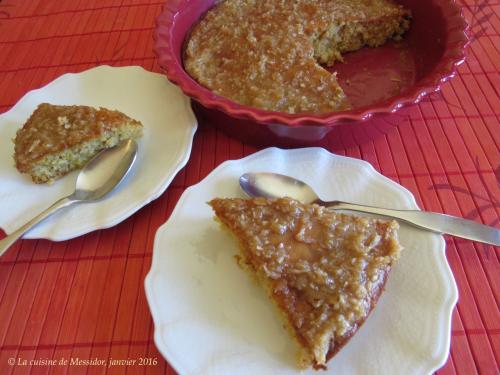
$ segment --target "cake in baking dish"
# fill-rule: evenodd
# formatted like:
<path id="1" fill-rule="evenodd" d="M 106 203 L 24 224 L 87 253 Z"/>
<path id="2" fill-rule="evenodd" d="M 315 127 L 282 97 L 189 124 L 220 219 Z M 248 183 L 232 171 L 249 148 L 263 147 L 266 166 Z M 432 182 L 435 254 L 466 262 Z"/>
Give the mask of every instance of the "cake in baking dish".
<path id="1" fill-rule="evenodd" d="M 341 214 L 314 204 L 303 204 L 290 198 L 270 199 L 261 198 L 245 199 L 229 199 L 214 199 L 209 203 L 215 212 L 216 219 L 236 237 L 240 245 L 239 264 L 250 272 L 266 290 L 283 317 L 285 324 L 300 346 L 299 366 L 303 368 L 312 366 L 316 369 L 326 368 L 326 362 L 337 353 L 359 329 L 377 303 L 382 292 L 392 265 L 400 256 L 401 248 L 397 236 L 398 224 L 394 221 L 379 220 L 358 216 Z"/>
<path id="2" fill-rule="evenodd" d="M 329 66 L 342 59 L 342 53 L 359 49 L 364 46 L 377 47 L 391 39 L 399 39 L 409 28 L 411 16 L 409 10 L 390 0 L 226 0 L 220 2 L 213 8 L 196 24 L 187 40 L 184 56 L 185 69 L 197 81 L 214 92 L 241 104 L 268 110 L 291 113 L 309 112 L 314 113 L 338 111 L 349 107 L 348 101 L 334 74 L 324 69 L 322 65 Z"/>
<path id="3" fill-rule="evenodd" d="M 49 183 L 73 170 L 81 167 L 85 164 L 102 149 L 115 146 L 124 139 L 134 139 L 141 136 L 143 127 L 141 123 L 118 111 L 103 108 L 97 109 L 87 106 L 67 106 L 44 103 L 39 105 L 21 129 L 17 131 L 14 141 L 15 147 L 14 157 L 15 165 L 19 172 L 29 174 L 35 183 Z"/>

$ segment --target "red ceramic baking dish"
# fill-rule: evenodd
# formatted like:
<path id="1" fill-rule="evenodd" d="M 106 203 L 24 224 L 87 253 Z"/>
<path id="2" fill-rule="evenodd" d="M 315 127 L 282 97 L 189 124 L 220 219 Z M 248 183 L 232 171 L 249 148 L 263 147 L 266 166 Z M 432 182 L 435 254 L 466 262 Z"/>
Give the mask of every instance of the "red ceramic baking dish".
<path id="1" fill-rule="evenodd" d="M 367 48 L 344 55 L 345 62 L 335 64 L 333 68 L 352 106 L 352 110 L 320 114 L 290 114 L 263 110 L 242 105 L 215 94 L 192 79 L 183 68 L 183 47 L 190 30 L 205 12 L 215 5 L 216 0 L 173 0 L 166 3 L 156 21 L 154 49 L 160 65 L 170 81 L 180 86 L 184 93 L 193 99 L 193 108 L 198 115 L 236 138 L 258 145 L 278 145 L 282 146 L 306 144 L 320 140 L 339 124 L 358 124 L 374 116 L 388 116 L 404 106 L 419 102 L 424 96 L 439 89 L 444 82 L 455 75 L 457 66 L 464 61 L 464 51 L 468 42 L 467 25 L 462 16 L 460 8 L 452 0 L 398 0 L 401 4 L 411 9 L 413 18 L 410 31 L 406 34 L 403 42 L 391 42 L 379 48 Z"/>

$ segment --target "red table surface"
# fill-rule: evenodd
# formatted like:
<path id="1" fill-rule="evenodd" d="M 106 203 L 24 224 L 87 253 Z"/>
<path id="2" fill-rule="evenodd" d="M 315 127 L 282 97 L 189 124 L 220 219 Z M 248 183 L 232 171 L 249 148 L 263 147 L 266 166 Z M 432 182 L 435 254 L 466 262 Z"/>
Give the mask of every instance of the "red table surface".
<path id="1" fill-rule="evenodd" d="M 168 218 L 183 190 L 198 182 L 223 161 L 249 155 L 258 149 L 232 139 L 204 123 L 200 123 L 189 162 L 162 196 L 117 226 L 63 242 L 43 240 L 21 240 L 0 259 L 0 374 L 43 373 L 132 373 L 176 373 L 157 351 L 153 341 L 153 325 L 143 289 L 144 278 L 150 267 L 155 232 Z M 319 144 L 332 152 L 369 161 L 379 172 L 410 189 L 423 209 L 457 215 L 491 225 L 499 225 L 500 131 L 499 122 L 500 4 L 494 1 L 462 0 L 465 15 L 472 28 L 473 40 L 457 76 L 420 104 L 405 109 L 385 121 L 377 120 L 365 126 L 345 127 L 331 134 Z M 41 1 L 0 0 L 0 112 L 8 111 L 27 91 L 41 87 L 64 73 L 82 71 L 101 64 L 116 66 L 138 65 L 155 72 L 160 71 L 153 50 L 154 19 L 160 13 L 163 1 L 129 0 L 77 0 Z M 448 237 L 446 253 L 458 286 L 460 298 L 453 315 L 450 357 L 438 374 L 497 374 L 500 353 L 499 276 L 499 248 Z M 107 360 L 150 358 L 153 363 L 146 366 L 133 365 L 110 368 L 98 365 L 28 364 L 35 359 L 68 359 L 73 358 Z M 8 365 L 11 357 L 17 361 L 17 365 Z"/>

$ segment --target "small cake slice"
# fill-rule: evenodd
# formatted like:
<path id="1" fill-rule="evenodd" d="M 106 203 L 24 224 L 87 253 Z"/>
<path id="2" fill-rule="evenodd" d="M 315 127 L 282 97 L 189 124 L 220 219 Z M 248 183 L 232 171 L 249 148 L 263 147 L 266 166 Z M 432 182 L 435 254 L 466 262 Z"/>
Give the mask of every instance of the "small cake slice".
<path id="1" fill-rule="evenodd" d="M 312 365 L 315 369 L 326 368 L 326 362 L 338 352 L 356 332 L 374 308 L 383 289 L 393 262 L 399 258 L 401 249 L 397 237 L 398 224 L 394 221 L 379 220 L 336 213 L 318 205 L 307 205 L 288 198 L 276 199 L 253 198 L 249 199 L 215 199 L 209 202 L 218 220 L 236 236 L 240 245 L 239 264 L 251 272 L 264 287 L 284 318 L 285 323 L 301 347 L 299 366 L 304 368 Z"/>
<path id="2" fill-rule="evenodd" d="M 114 146 L 124 139 L 135 139 L 142 135 L 142 124 L 118 111 L 103 108 L 97 109 L 87 106 L 66 106 L 43 103 L 39 105 L 21 129 L 18 130 L 14 141 L 15 145 L 14 161 L 19 172 L 29 174 L 35 183 L 49 183 L 73 170 L 80 168 L 102 149 Z"/>

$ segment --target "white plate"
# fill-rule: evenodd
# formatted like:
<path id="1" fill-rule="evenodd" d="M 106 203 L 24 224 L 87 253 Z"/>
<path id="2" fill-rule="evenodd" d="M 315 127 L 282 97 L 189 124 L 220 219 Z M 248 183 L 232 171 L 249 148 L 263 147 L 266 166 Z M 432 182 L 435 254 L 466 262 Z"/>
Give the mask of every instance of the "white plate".
<path id="1" fill-rule="evenodd" d="M 131 172 L 114 193 L 100 202 L 81 204 L 57 213 L 28 232 L 24 238 L 44 238 L 54 240 L 66 240 L 97 229 L 106 228 L 117 224 L 163 193 L 179 170 L 185 165 L 190 155 L 193 136 L 198 126 L 187 98 L 161 74 L 148 72 L 140 67 L 119 67 L 100 66 L 77 74 L 65 74 L 42 88 L 29 92 L 9 111 L 0 116 L 0 226 L 9 234 L 61 197 L 73 190 L 77 171 L 50 185 L 39 185 L 32 183 L 29 176 L 18 173 L 13 164 L 14 145 L 12 141 L 17 131 L 41 102 L 66 105 L 78 104 L 119 110 L 143 123 L 145 135 L 139 140 L 138 156 Z"/>
<path id="2" fill-rule="evenodd" d="M 155 325 L 155 342 L 160 352 L 181 375 L 202 374 L 233 375 L 298 374 L 295 364 L 296 349 L 265 293 L 236 263 L 233 257 L 237 252 L 237 244 L 212 220 L 213 214 L 206 202 L 215 197 L 242 197 L 237 178 L 246 171 L 271 171 L 291 175 L 310 183 L 322 198 L 343 200 L 400 209 L 418 209 L 414 199 L 409 191 L 378 173 L 367 162 L 333 155 L 320 148 L 285 150 L 270 148 L 240 160 L 224 162 L 201 182 L 185 191 L 170 218 L 157 232 L 151 269 L 145 281 L 146 293 Z M 366 322 L 348 344 L 329 362 L 326 374 L 428 374 L 443 365 L 448 355 L 450 340 L 451 314 L 457 299 L 457 289 L 445 256 L 445 243 L 441 236 L 402 225 L 399 238 L 405 249 L 400 260 L 393 269 L 378 305 Z"/>

